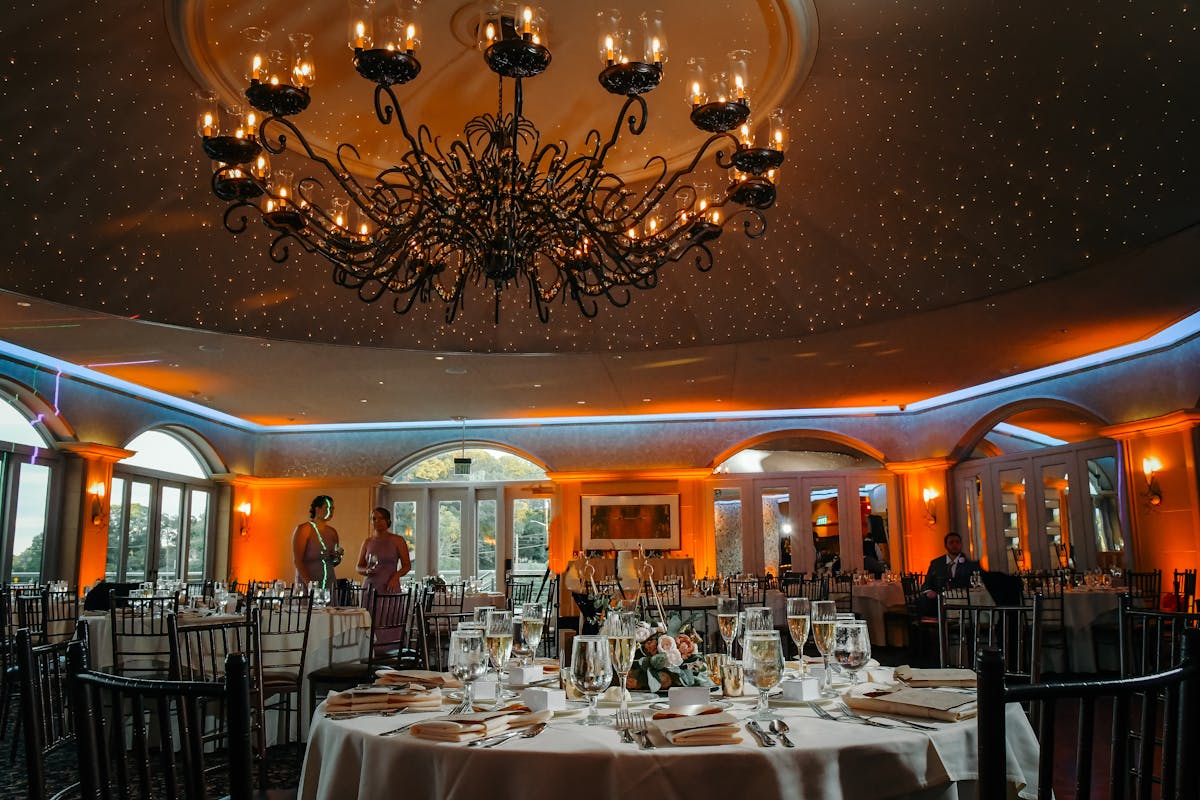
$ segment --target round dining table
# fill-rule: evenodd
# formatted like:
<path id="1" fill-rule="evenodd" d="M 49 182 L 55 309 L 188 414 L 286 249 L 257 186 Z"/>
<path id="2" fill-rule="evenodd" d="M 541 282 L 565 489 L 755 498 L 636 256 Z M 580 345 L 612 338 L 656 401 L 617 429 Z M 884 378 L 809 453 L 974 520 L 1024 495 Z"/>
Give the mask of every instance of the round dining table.
<path id="1" fill-rule="evenodd" d="M 790 727 L 795 748 L 760 746 L 744 729 L 742 743 L 686 747 L 666 744 L 649 751 L 621 741 L 615 728 L 577 725 L 582 711 L 554 717 L 544 732 L 534 738 L 509 740 L 493 748 L 474 748 L 462 743 L 432 741 L 415 737 L 406 730 L 389 736 L 382 735 L 412 721 L 438 716 L 431 712 L 337 720 L 326 718 L 319 708 L 312 722 L 298 793 L 301 800 L 352 800 L 396 796 L 438 800 L 494 800 L 562 796 L 571 800 L 624 800 L 647 797 L 659 800 L 728 800 L 733 797 L 799 800 L 810 798 L 969 800 L 978 796 L 975 721 L 927 722 L 936 729 L 927 731 L 898 726 L 887 728 L 824 720 L 805 705 L 777 709 Z M 1008 706 L 1007 764 L 1011 796 L 1035 796 L 1038 752 L 1036 738 L 1020 706 Z M 753 700 L 746 698 L 732 702 L 730 711 L 741 721 L 751 713 Z M 633 707 L 649 711 L 645 702 Z"/>

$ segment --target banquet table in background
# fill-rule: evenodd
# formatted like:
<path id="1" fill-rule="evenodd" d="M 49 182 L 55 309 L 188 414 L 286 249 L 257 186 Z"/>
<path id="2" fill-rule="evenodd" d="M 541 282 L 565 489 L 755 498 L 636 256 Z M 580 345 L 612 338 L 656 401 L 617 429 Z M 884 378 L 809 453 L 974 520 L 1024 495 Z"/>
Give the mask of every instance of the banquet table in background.
<path id="1" fill-rule="evenodd" d="M 742 744 L 699 747 L 661 746 L 649 752 L 621 742 L 613 728 L 578 726 L 573 716 L 554 719 L 546 731 L 532 740 L 515 739 L 493 749 L 469 748 L 460 743 L 431 742 L 404 734 L 386 738 L 378 734 L 397 726 L 396 718 L 367 717 L 344 721 L 314 718 L 298 792 L 301 800 L 363 800 L 396 795 L 430 800 L 527 799 L 563 794 L 574 800 L 629 800 L 632 796 L 669 800 L 727 800 L 731 797 L 797 799 L 843 797 L 866 800 L 889 798 L 964 800 L 977 797 L 976 722 L 938 723 L 936 732 L 833 723 L 816 718 L 811 710 L 779 709 L 791 727 L 796 748 L 760 748 L 747 733 Z M 1012 793 L 1032 798 L 1037 774 L 1037 742 L 1020 706 L 1008 706 L 1008 774 Z M 740 702 L 734 712 L 741 719 L 749 713 L 750 703 Z"/>
<path id="2" fill-rule="evenodd" d="M 891 610 L 905 611 L 905 601 L 902 584 L 894 582 L 874 581 L 854 586 L 852 599 L 853 611 L 867 622 L 870 639 L 873 645 L 886 645 L 903 646 L 905 633 L 903 629 L 897 631 L 897 639 L 893 642 L 888 641 L 884 615 Z"/>
<path id="3" fill-rule="evenodd" d="M 1091 588 L 1087 589 L 1071 589 L 1063 591 L 1063 624 L 1066 629 L 1067 645 L 1070 651 L 1070 669 L 1076 673 L 1095 673 L 1102 669 L 1112 671 L 1120 670 L 1119 655 L 1116 645 L 1115 633 L 1118 620 L 1120 599 L 1125 590 L 1118 588 Z M 1111 642 L 1107 642 L 1107 648 L 1099 646 L 1096 635 L 1096 625 L 1107 625 L 1114 633 Z"/>
<path id="4" fill-rule="evenodd" d="M 647 561 L 652 570 L 652 577 L 656 582 L 666 577 L 677 578 L 686 590 L 692 586 L 695 577 L 694 564 L 692 558 L 677 558 L 653 557 L 644 560 L 635 556 L 629 560 L 630 566 L 625 569 L 630 573 L 623 578 L 623 584 L 628 590 L 632 590 L 637 581 L 629 576 L 635 574 L 640 575 L 643 564 Z M 584 571 L 585 559 L 576 559 L 569 563 L 564 576 L 564 584 L 569 591 L 586 591 L 587 578 Z M 616 558 L 593 558 L 588 561 L 594 570 L 593 579 L 598 582 L 613 579 L 616 568 Z"/>

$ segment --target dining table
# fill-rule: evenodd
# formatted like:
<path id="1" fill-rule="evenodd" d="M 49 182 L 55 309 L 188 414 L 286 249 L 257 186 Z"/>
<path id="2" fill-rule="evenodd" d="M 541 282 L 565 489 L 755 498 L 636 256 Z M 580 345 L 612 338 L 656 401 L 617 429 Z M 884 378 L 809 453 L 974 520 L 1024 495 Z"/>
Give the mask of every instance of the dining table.
<path id="1" fill-rule="evenodd" d="M 979 794 L 976 751 L 977 727 L 974 718 L 956 722 L 921 721 L 933 729 L 919 730 L 898 724 L 888 727 L 825 720 L 803 703 L 774 708 L 789 728 L 794 747 L 761 745 L 743 729 L 744 720 L 753 710 L 753 698 L 739 698 L 726 704 L 739 723 L 741 742 L 702 746 L 673 746 L 660 738 L 654 750 L 623 742 L 614 727 L 579 725 L 583 710 L 556 714 L 542 733 L 532 738 L 514 738 L 490 749 L 418 738 L 406 729 L 388 736 L 401 725 L 438 716 L 446 711 L 338 719 L 327 718 L 319 707 L 312 723 L 298 789 L 300 800 L 363 800 L 394 795 L 432 800 L 463 800 L 546 797 L 561 794 L 575 800 L 627 800 L 633 796 L 671 800 L 727 800 L 731 797 L 802 799 L 841 797 L 869 800 L 904 797 L 913 800 L 970 800 Z M 1035 797 L 1038 745 L 1032 728 L 1018 704 L 1007 707 L 1007 773 L 1011 797 Z M 633 710 L 649 710 L 649 698 L 634 694 Z"/>
<path id="2" fill-rule="evenodd" d="M 1115 633 L 1118 622 L 1120 598 L 1128 590 L 1118 587 L 1079 587 L 1066 589 L 1062 592 L 1063 604 L 1063 625 L 1065 629 L 1071 671 L 1078 673 L 1095 673 L 1101 671 L 1118 671 L 1120 666 Z M 1114 632 L 1111 641 L 1101 644 L 1096 637 L 1096 628 L 1104 625 Z"/>

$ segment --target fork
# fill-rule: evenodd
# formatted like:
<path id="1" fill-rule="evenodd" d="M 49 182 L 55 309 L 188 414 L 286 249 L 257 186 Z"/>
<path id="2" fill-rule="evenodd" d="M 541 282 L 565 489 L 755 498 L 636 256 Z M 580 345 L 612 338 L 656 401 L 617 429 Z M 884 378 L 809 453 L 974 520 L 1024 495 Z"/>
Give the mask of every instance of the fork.
<path id="1" fill-rule="evenodd" d="M 843 719 L 848 719 L 865 724 L 883 728 L 893 728 L 897 725 L 887 723 L 878 720 L 873 718 L 860 715 L 854 711 L 841 700 L 838 704 L 840 709 L 844 714 Z"/>
<path id="2" fill-rule="evenodd" d="M 938 730 L 934 726 L 917 723 L 899 718 L 888 717 L 888 722 L 898 723 L 918 730 L 929 731 Z M 847 716 L 863 720 L 867 722 L 882 725 L 876 718 L 870 717 L 865 717 L 855 712 L 842 701 L 840 706 Z M 892 724 L 885 727 L 894 727 Z"/>
<path id="3" fill-rule="evenodd" d="M 633 726 L 633 731 L 638 737 L 640 744 L 642 750 L 652 750 L 657 748 L 650 740 L 648 732 L 648 723 L 644 712 L 639 711 L 630 713 Z"/>
<path id="4" fill-rule="evenodd" d="M 808 704 L 811 709 L 816 712 L 819 717 L 828 721 L 835 722 L 854 723 L 870 725 L 883 728 L 890 728 L 892 726 L 866 719 L 852 714 L 848 716 L 836 717 L 831 714 L 825 709 L 815 702 L 809 702 Z"/>
<path id="5" fill-rule="evenodd" d="M 636 743 L 631 732 L 634 725 L 630 712 L 627 710 L 617 710 L 615 718 L 615 727 L 619 732 L 622 743 L 632 744 Z"/>

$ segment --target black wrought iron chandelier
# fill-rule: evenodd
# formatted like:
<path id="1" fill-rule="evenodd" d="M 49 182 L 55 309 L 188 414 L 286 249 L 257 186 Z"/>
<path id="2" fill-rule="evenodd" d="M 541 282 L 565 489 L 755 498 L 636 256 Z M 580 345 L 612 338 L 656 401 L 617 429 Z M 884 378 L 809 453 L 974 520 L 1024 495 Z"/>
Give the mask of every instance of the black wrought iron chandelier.
<path id="1" fill-rule="evenodd" d="M 445 144 L 423 124 L 412 134 L 394 88 L 419 76 L 417 3 L 400 3 L 375 20 L 372 0 L 362 0 L 349 28 L 356 72 L 375 83 L 375 110 L 380 124 L 397 126 L 409 149 L 368 182 L 357 177 L 349 165 L 360 157 L 353 144 L 339 144 L 333 161 L 319 155 L 291 119 L 308 107 L 315 74 L 309 35 L 292 34 L 290 59 L 263 49 L 252 57 L 245 95 L 252 109 L 226 108 L 212 95 L 203 96 L 198 125 L 205 153 L 216 162 L 211 188 L 228 203 L 223 224 L 234 235 L 245 231 L 256 216 L 275 234 L 268 253 L 275 262 L 287 261 L 293 244 L 333 262 L 333 280 L 370 302 L 392 294 L 394 311 L 405 314 L 418 303 L 443 302 L 447 323 L 455 320 L 472 286 L 491 295 L 498 323 L 502 296 L 523 291 L 544 324 L 552 301 L 571 299 L 586 318 L 597 315 L 600 297 L 619 307 L 629 303 L 632 290 L 656 287 L 660 269 L 690 255 L 701 272 L 714 265 L 709 245 L 728 225 L 739 225 L 750 239 L 766 232 L 763 211 L 774 204 L 776 171 L 782 163 L 785 132 L 781 111 L 771 112 L 764 130 L 752 127 L 744 51 L 734 52 L 726 68 L 710 73 L 701 60 L 690 59 L 687 87 L 693 125 L 711 134 L 684 169 L 669 174 L 666 159 L 656 155 L 645 165 L 654 177 L 638 188 L 605 169 L 605 160 L 625 129 L 637 137 L 646 126 L 647 105 L 643 95 L 660 85 L 668 52 L 660 18 L 650 12 L 639 17 L 643 46 L 634 52 L 633 33 L 615 13 L 600 13 L 601 86 L 625 100 L 609 137 L 591 129 L 580 153 L 569 152 L 566 142 L 547 142 L 523 112 L 523 81 L 544 72 L 551 60 L 540 10 L 507 3 L 482 3 L 477 31 L 486 63 L 500 81 L 498 109 L 467 121 L 462 137 Z M 270 159 L 288 151 L 307 157 L 319 174 L 296 177 L 284 169 L 271 170 Z M 724 189 L 709 195 L 701 169 L 710 170 Z M 266 34 L 254 28 L 247 34 L 264 43 Z M 505 111 L 506 80 L 511 83 L 509 111 Z"/>

